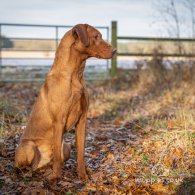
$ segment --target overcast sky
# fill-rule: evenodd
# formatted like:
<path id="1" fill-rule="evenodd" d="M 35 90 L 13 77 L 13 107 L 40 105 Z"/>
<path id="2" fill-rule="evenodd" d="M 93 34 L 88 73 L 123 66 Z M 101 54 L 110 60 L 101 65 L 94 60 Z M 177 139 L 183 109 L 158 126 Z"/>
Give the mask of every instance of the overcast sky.
<path id="1" fill-rule="evenodd" d="M 74 25 L 78 23 L 87 23 L 96 26 L 110 26 L 111 21 L 114 20 L 118 21 L 118 35 L 141 36 L 162 36 L 160 25 L 157 21 L 153 4 L 154 0 L 0 0 L 0 23 L 14 23 L 41 24 L 70 25 Z M 12 35 L 17 32 L 11 31 Z"/>

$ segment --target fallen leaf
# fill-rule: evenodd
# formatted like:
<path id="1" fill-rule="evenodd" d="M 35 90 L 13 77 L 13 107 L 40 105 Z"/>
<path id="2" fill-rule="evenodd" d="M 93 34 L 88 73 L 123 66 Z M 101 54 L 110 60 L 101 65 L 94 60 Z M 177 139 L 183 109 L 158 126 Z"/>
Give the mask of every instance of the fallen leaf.
<path id="1" fill-rule="evenodd" d="M 122 117 L 118 117 L 114 119 L 113 122 L 114 125 L 118 126 L 122 125 L 124 121 Z"/>
<path id="2" fill-rule="evenodd" d="M 172 152 L 175 156 L 180 157 L 183 155 L 183 148 L 182 150 L 179 146 L 178 148 L 174 148 Z"/>
<path id="3" fill-rule="evenodd" d="M 99 172 L 97 172 L 91 175 L 92 179 L 95 181 L 99 180 L 99 178 L 100 178 L 105 174 L 101 171 Z"/>
<path id="4" fill-rule="evenodd" d="M 153 189 L 153 191 L 158 193 L 173 194 L 171 193 L 173 189 L 173 185 L 170 183 L 167 185 L 163 185 L 163 183 L 161 182 L 156 182 L 158 183 L 154 183 L 149 186 Z"/>
<path id="5" fill-rule="evenodd" d="M 106 144 L 103 144 L 101 147 L 101 151 L 105 152 L 108 151 L 108 148 Z"/>
<path id="6" fill-rule="evenodd" d="M 175 121 L 173 120 L 169 120 L 167 123 L 167 129 L 170 130 L 177 128 L 177 126 L 175 125 L 177 125 Z"/>
<path id="7" fill-rule="evenodd" d="M 167 156 L 164 156 L 163 160 L 163 164 L 168 168 L 170 168 L 172 166 L 173 160 L 171 156 L 165 155 Z"/>
<path id="8" fill-rule="evenodd" d="M 72 183 L 65 181 L 64 182 L 63 180 L 58 183 L 58 184 L 62 186 L 63 187 L 64 187 L 68 188 L 73 187 L 73 183 Z"/>

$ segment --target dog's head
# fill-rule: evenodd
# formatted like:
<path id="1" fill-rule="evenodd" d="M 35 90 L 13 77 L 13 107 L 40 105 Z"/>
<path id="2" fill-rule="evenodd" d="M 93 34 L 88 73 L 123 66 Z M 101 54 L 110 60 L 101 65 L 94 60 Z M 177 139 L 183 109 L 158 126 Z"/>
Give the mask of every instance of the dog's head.
<path id="1" fill-rule="evenodd" d="M 74 44 L 74 48 L 81 53 L 85 54 L 88 57 L 93 57 L 105 59 L 110 59 L 116 53 L 116 49 L 112 48 L 112 46 L 107 43 L 102 39 L 102 35 L 101 34 L 98 30 L 91 26 L 87 24 L 79 24 L 72 28 L 72 34 L 75 40 Z"/>

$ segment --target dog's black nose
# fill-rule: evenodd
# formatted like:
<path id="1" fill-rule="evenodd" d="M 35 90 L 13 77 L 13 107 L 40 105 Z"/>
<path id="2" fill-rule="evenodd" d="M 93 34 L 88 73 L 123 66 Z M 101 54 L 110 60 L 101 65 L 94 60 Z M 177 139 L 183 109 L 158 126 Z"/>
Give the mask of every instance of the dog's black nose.
<path id="1" fill-rule="evenodd" d="M 112 51 L 112 55 L 114 55 L 117 51 L 117 49 L 115 47 Z"/>

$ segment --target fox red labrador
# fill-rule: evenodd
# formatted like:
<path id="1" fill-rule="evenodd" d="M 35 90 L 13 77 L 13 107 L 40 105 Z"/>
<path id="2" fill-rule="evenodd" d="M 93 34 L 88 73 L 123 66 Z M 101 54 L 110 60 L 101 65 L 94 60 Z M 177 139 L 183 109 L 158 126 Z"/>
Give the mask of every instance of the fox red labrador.
<path id="1" fill-rule="evenodd" d="M 60 178 L 61 172 L 62 163 L 70 157 L 70 146 L 63 141 L 63 134 L 75 127 L 76 133 L 77 165 L 78 176 L 82 179 L 86 179 L 86 169 L 84 161 L 84 156 L 86 132 L 86 124 L 87 112 L 89 103 L 88 98 L 88 94 L 83 74 L 86 60 L 90 57 L 108 59 L 112 57 L 116 51 L 107 43 L 103 40 L 100 32 L 92 26 L 85 24 L 78 24 L 66 33 L 62 39 L 57 49 L 53 65 L 46 78 L 44 83 L 41 88 L 39 95 L 33 107 L 27 126 L 22 135 L 19 145 L 16 150 L 15 157 L 15 167 L 22 168 L 29 165 L 35 170 L 40 169 L 51 162 L 53 167 L 52 179 Z"/>

